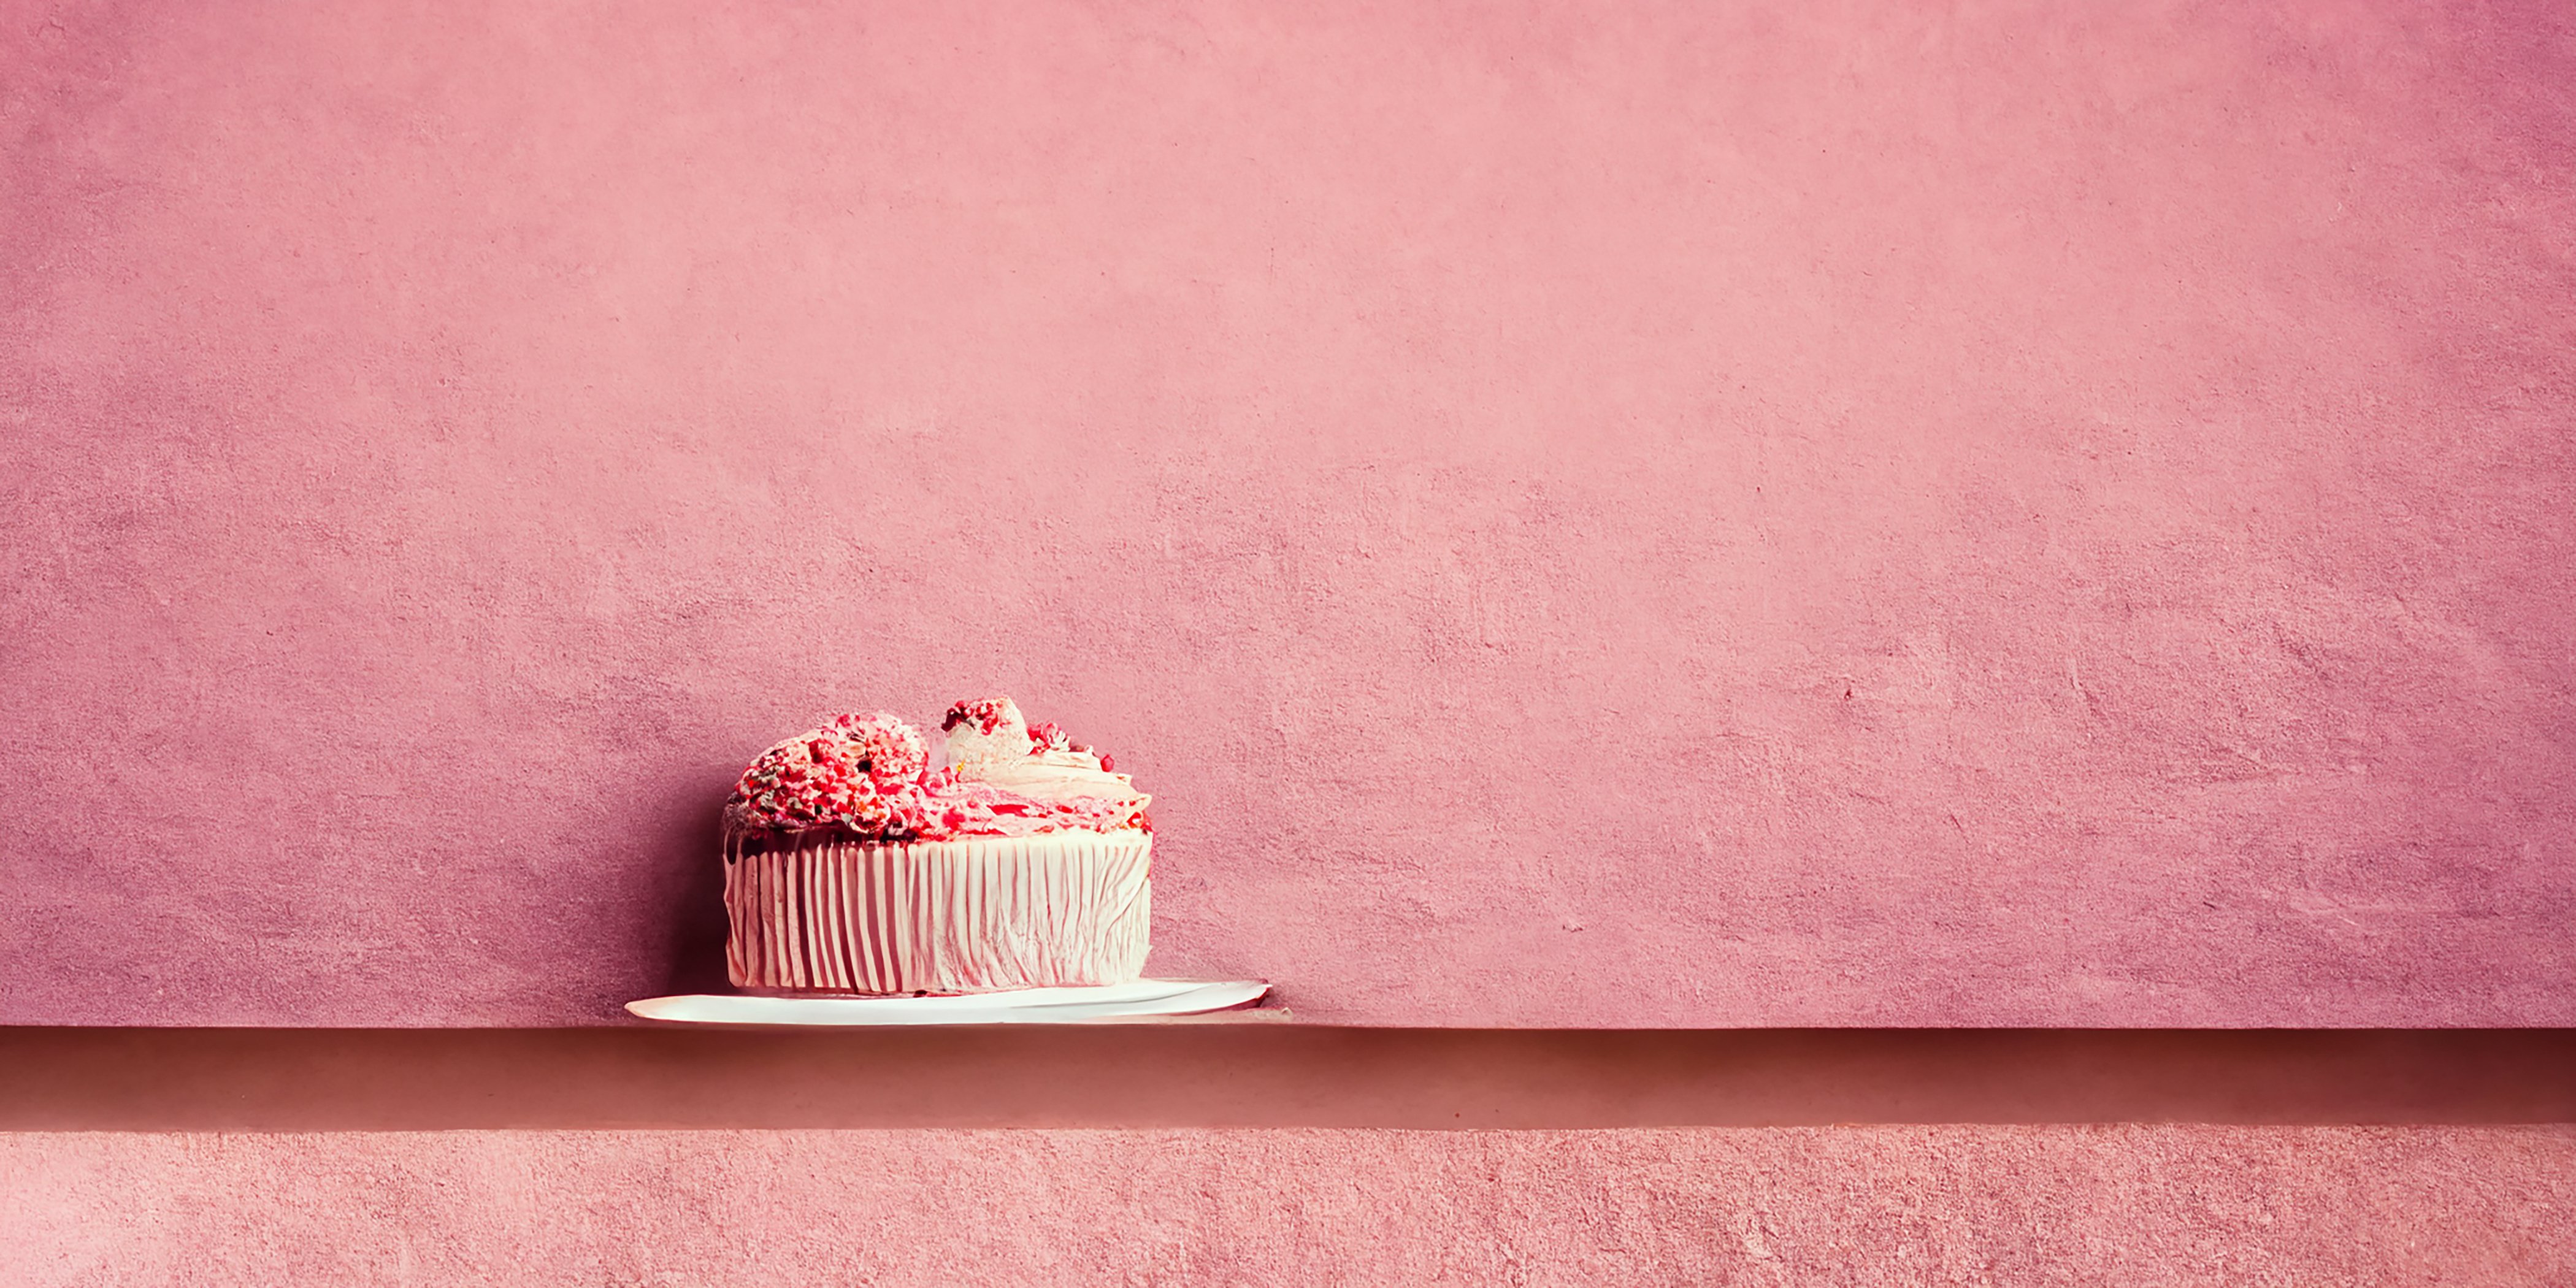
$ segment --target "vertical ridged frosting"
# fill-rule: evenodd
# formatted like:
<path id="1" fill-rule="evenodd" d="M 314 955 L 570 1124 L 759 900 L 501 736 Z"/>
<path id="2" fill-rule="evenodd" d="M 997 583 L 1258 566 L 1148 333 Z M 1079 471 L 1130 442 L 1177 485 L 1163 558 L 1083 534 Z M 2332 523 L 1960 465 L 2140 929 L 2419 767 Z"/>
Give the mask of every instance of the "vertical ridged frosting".
<path id="1" fill-rule="evenodd" d="M 982 992 L 1031 987 L 1125 983 L 1140 977 L 1150 945 L 1150 835 L 1142 832 L 1072 832 L 911 843 L 871 842 L 828 830 L 787 837 L 729 830 L 725 844 L 729 975 L 740 988 L 885 994 Z"/>

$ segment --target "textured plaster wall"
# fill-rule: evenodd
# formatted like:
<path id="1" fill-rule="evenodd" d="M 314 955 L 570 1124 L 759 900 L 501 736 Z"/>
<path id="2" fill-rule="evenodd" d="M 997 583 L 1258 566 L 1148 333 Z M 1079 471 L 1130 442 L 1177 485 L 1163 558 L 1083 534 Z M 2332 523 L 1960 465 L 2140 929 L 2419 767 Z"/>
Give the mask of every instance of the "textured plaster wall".
<path id="1" fill-rule="evenodd" d="M 508 1024 L 602 1019 L 625 998 L 709 983 L 716 804 L 744 759 L 826 710 L 884 705 L 917 716 L 993 688 L 1113 749 L 1159 798 L 1158 974 L 1273 976 L 1304 1017 L 1371 1023 L 2349 1025 L 2576 1023 L 2576 364 L 2576 43 L 2564 5 L 1406 5 L 52 4 L 0 5 L 0 1012 L 8 1022 Z M 583 1150 L 619 1157 L 575 1218 L 517 1204 L 413 1259 L 628 1256 L 645 1221 L 721 1277 L 707 1206 L 762 1201 L 670 1164 L 692 1141 L 371 1144 L 401 1203 L 472 1203 L 475 1187 L 568 1185 Z M 302 1255 L 301 1240 L 192 1213 L 198 1175 L 293 1187 L 264 1167 L 296 1142 L 56 1140 L 8 1148 L 168 1177 L 171 1227 L 98 1227 L 128 1257 L 191 1229 L 248 1257 Z M 1129 1149 L 1180 1179 L 1316 1144 L 1268 1138 L 1207 1145 L 965 1142 L 935 1156 L 1035 1204 L 1015 1151 Z M 2107 1209 L 2030 1188 L 1954 1200 L 2065 1214 L 2069 1254 L 2107 1259 L 2124 1210 L 2180 1220 L 2188 1200 L 2141 1170 Z M 1760 1188 L 1787 1146 L 1708 1138 L 1692 1195 L 1780 1193 L 1784 1249 L 1833 1237 L 1832 1203 Z M 1152 1247 L 1300 1258 L 1286 1215 L 1228 1236 L 1201 1195 Z M 1953 1178 L 1952 1148 L 2076 1158 L 2031 1137 L 1854 1142 Z M 1510 1264 L 1505 1186 L 1458 1233 L 1476 1278 Z M 1675 1245 L 1750 1273 L 1733 1198 Z M 1459 1138 L 1438 1166 L 1500 1154 L 1550 1184 L 1546 1149 Z M 1569 1227 L 1539 1235 L 1565 1264 L 1614 1256 Z M 664 1209 L 618 1182 L 639 1173 L 701 1197 Z"/>
<path id="2" fill-rule="evenodd" d="M 0 1278 L 25 1288 L 177 1284 L 606 1284 L 648 1286 L 966 1283 L 2024 1285 L 2533 1285 L 2576 1280 L 2576 1138 L 2562 1130 L 2254 1129 L 2134 1127 L 1646 1131 L 1583 1133 L 1234 1132 L 505 1133 L 349 1136 L 0 1136 Z"/>

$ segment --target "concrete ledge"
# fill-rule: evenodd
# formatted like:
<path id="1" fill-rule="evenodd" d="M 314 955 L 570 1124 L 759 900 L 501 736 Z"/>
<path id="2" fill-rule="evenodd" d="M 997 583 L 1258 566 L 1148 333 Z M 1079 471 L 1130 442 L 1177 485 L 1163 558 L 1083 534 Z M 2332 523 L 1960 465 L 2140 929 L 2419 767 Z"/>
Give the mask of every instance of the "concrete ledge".
<path id="1" fill-rule="evenodd" d="M 1308 1127 L 1549 1128 L 1931 1124 L 2197 1123 L 2255 1125 L 2576 1123 L 2576 1030 L 1482 1030 L 1348 1028 L 1267 1024 L 798 1032 L 619 1028 L 423 1030 L 0 1028 L 0 1130 L 223 1131 L 369 1131 L 528 1128 Z"/>

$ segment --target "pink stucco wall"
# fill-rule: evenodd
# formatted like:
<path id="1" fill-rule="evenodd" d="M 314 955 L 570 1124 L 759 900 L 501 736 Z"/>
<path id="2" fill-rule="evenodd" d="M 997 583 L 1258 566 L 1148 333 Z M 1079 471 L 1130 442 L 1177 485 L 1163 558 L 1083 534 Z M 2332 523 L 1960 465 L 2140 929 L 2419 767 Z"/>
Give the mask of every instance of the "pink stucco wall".
<path id="1" fill-rule="evenodd" d="M 882 705 L 916 715 L 996 687 L 1116 752 L 1159 797 L 1158 973 L 1272 976 L 1303 1017 L 1368 1023 L 2320 1025 L 2576 1023 L 2576 362 L 2576 48 L 2563 5 L 1276 5 L 1272 4 L 0 6 L 0 1022 L 454 1024 L 587 1022 L 627 998 L 708 980 L 713 811 L 746 757 L 824 710 Z"/>
<path id="2" fill-rule="evenodd" d="M 518 1133 L 246 1136 L 29 1135 L 0 1138 L 0 1278 L 25 1288 L 306 1283 L 550 1285 L 1066 1284 L 1885 1285 L 2536 1285 L 2576 1281 L 2576 1137 L 2557 1129 L 2282 1129 L 2109 1127 L 1475 1133 L 1277 1131 L 1193 1132 Z"/>

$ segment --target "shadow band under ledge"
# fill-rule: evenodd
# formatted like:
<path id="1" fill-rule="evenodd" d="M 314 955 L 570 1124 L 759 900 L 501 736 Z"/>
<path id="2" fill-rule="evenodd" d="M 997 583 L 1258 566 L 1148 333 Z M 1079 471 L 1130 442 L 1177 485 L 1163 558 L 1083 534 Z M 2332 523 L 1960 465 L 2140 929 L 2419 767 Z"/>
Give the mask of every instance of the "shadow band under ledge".
<path id="1" fill-rule="evenodd" d="M 1086 1026 L 847 1030 L 58 1028 L 0 1028 L 0 1129 L 89 1131 L 1037 1127 L 1369 1127 L 1433 1129 L 1934 1124 L 2194 1123 L 2288 1125 L 2576 1123 L 2576 1030 L 1511 1030 L 1355 1028 L 1292 1025 Z"/>

